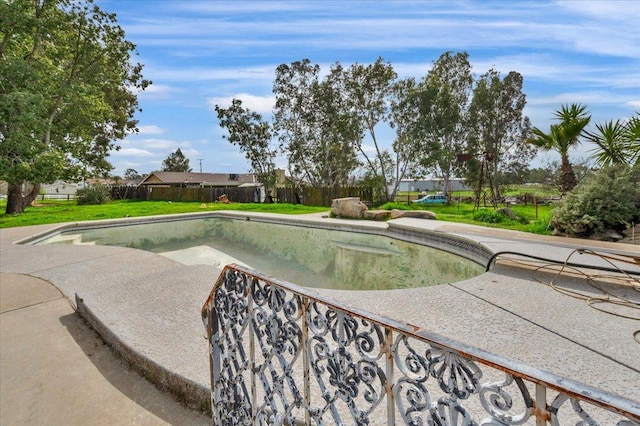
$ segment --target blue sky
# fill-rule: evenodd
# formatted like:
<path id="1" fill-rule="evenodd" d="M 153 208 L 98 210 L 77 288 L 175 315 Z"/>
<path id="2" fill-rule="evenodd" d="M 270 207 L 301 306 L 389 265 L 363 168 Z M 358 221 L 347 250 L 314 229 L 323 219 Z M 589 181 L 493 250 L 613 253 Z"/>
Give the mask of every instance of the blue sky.
<path id="1" fill-rule="evenodd" d="M 180 147 L 196 171 L 223 173 L 245 173 L 251 168 L 240 152 L 223 138 L 213 107 L 217 104 L 227 106 L 233 97 L 242 99 L 244 105 L 270 119 L 274 100 L 271 89 L 277 65 L 307 58 L 326 71 L 337 61 L 346 66 L 356 63 L 371 64 L 379 57 L 391 62 L 400 77 L 425 76 L 434 61 L 445 51 L 469 52 L 474 74 L 479 75 L 493 67 L 504 75 L 515 70 L 523 75 L 527 104 L 525 111 L 534 126 L 548 129 L 553 113 L 562 103 L 585 103 L 592 115 L 592 123 L 629 117 L 640 110 L 640 1 L 611 0 L 607 1 L 367 1 L 218 1 L 96 0 L 103 10 L 115 13 L 129 40 L 137 45 L 138 61 L 145 65 L 144 76 L 154 82 L 138 99 L 144 112 L 138 114 L 140 133 L 119 142 L 122 149 L 108 157 L 116 168 L 112 173 L 122 175 L 128 167 L 143 174 L 160 168 L 163 159 Z M 588 158 L 589 146 L 583 145 L 571 154 L 577 160 Z M 390 144 L 394 134 L 382 126 L 378 134 Z M 535 166 L 554 159 L 553 155 L 545 154 L 537 158 Z"/>

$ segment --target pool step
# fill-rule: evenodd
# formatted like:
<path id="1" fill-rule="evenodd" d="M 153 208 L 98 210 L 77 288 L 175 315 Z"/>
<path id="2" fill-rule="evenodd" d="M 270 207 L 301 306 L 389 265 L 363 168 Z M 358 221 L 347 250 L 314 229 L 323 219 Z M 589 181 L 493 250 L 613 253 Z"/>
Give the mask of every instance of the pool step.
<path id="1" fill-rule="evenodd" d="M 66 244 L 73 245 L 82 244 L 82 234 L 59 234 L 43 242 L 43 244 Z"/>
<path id="2" fill-rule="evenodd" d="M 82 234 L 63 234 L 65 235 L 60 234 L 53 237 L 43 242 L 42 244 L 57 244 L 80 245 L 96 245 L 95 241 L 90 241 L 82 242 Z"/>
<path id="3" fill-rule="evenodd" d="M 205 265 L 209 265 L 220 268 L 232 263 L 247 266 L 245 263 L 221 251 L 205 245 L 201 245 L 184 249 L 166 252 L 158 253 L 163 256 L 174 260 L 185 265 L 196 265 L 200 264 Z"/>

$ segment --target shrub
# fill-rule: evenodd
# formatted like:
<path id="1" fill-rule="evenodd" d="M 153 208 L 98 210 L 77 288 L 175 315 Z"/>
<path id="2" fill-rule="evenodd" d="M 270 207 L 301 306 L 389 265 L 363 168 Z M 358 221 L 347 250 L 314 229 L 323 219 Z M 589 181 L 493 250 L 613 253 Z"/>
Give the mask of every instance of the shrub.
<path id="1" fill-rule="evenodd" d="M 394 209 L 399 210 L 412 210 L 412 206 L 411 206 L 406 203 L 396 202 L 388 202 L 378 207 L 378 209 L 385 210 L 392 210 Z"/>
<path id="2" fill-rule="evenodd" d="M 76 199 L 78 205 L 97 205 L 106 203 L 110 201 L 109 192 L 107 187 L 101 186 L 94 186 L 83 189 L 77 191 Z"/>
<path id="3" fill-rule="evenodd" d="M 486 223 L 498 223 L 502 222 L 505 217 L 503 214 L 497 211 L 489 210 L 485 209 L 481 209 L 476 212 L 473 217 L 474 221 Z"/>
<path id="4" fill-rule="evenodd" d="M 631 223 L 636 223 L 640 218 L 640 166 L 633 168 L 623 165 L 617 165 L 604 168 L 594 173 L 580 183 L 560 202 L 553 215 L 552 222 L 555 233 L 583 236 L 603 233 L 606 229 L 623 230 Z"/>

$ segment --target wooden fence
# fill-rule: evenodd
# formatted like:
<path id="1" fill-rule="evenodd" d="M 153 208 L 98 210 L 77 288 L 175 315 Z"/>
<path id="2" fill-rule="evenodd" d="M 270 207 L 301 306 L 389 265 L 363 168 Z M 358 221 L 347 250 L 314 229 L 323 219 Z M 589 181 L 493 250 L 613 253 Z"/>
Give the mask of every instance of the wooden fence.
<path id="1" fill-rule="evenodd" d="M 218 200 L 222 195 L 226 195 L 231 202 L 248 203 L 260 202 L 260 195 L 254 187 L 216 187 L 196 188 L 174 187 L 147 187 L 111 186 L 110 191 L 111 199 L 134 199 L 152 201 L 176 201 L 210 203 Z M 269 201 L 280 203 L 301 204 L 312 206 L 323 206 L 330 207 L 333 198 L 354 197 L 359 197 L 361 201 L 370 206 L 374 204 L 372 188 L 356 187 L 341 187 L 337 188 L 321 187 L 305 187 L 301 189 L 287 188 L 277 188 Z"/>

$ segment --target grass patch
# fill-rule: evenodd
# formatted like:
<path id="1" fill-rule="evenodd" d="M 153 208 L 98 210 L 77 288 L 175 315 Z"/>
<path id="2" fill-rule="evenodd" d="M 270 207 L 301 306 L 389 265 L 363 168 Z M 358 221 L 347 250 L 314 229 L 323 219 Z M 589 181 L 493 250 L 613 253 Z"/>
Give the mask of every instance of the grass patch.
<path id="1" fill-rule="evenodd" d="M 225 210 L 265 212 L 284 214 L 303 214 L 321 212 L 328 212 L 329 208 L 287 204 L 230 203 L 232 204 L 217 203 L 180 202 L 120 200 L 101 205 L 77 205 L 76 201 L 45 200 L 34 206 L 28 207 L 24 213 L 19 215 L 0 215 L 0 228 L 68 222 L 74 222 L 106 219 Z M 404 202 L 386 203 L 378 208 L 390 210 L 395 209 L 407 210 L 414 209 L 423 209 L 435 212 L 439 220 L 479 225 L 542 234 L 551 234 L 549 224 L 553 206 L 545 205 L 519 205 L 509 206 L 521 220 L 512 220 L 504 216 L 499 220 L 489 220 L 485 218 L 495 218 L 497 214 L 490 208 L 474 212 L 474 203 L 453 203 L 449 205 L 425 205 L 417 206 Z M 6 200 L 0 200 L 0 209 L 5 210 Z"/>
<path id="2" fill-rule="evenodd" d="M 550 235 L 552 230 L 549 225 L 554 206 L 545 204 L 533 205 L 512 205 L 508 207 L 518 216 L 520 220 L 513 220 L 495 211 L 490 207 L 485 209 L 481 207 L 478 211 L 474 211 L 474 204 L 453 202 L 448 205 L 417 205 L 404 202 L 385 203 L 378 208 L 389 210 L 394 209 L 404 210 L 423 209 L 436 213 L 438 219 L 453 222 L 464 223 L 533 233 L 545 235 Z"/>
<path id="3" fill-rule="evenodd" d="M 15 215 L 8 215 L 4 214 L 0 216 L 0 228 L 67 222 L 71 222 L 145 216 L 200 212 L 222 210 L 232 210 L 266 212 L 285 214 L 302 214 L 328 211 L 327 207 L 314 207 L 301 205 L 283 204 L 255 204 L 233 203 L 229 204 L 219 203 L 178 202 L 154 201 L 120 200 L 100 205 L 79 205 L 74 201 L 46 200 L 39 201 L 38 205 L 28 207 L 23 214 Z M 3 211 L 6 207 L 6 200 L 1 200 L 0 207 Z"/>

